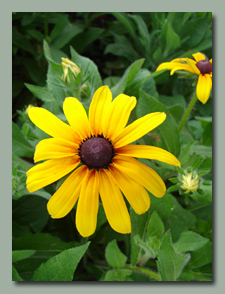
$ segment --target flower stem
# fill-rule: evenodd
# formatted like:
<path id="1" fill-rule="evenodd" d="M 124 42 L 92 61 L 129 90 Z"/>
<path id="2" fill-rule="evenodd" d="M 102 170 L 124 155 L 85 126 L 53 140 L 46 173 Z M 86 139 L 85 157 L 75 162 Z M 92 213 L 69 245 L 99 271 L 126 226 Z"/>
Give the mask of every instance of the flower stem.
<path id="1" fill-rule="evenodd" d="M 197 99 L 197 97 L 196 93 L 195 93 L 190 102 L 188 106 L 186 111 L 183 116 L 179 126 L 178 129 L 178 130 L 180 133 L 182 129 L 185 124 L 188 117 Z"/>
<path id="2" fill-rule="evenodd" d="M 161 279 L 159 274 L 146 268 L 145 268 L 138 266 L 125 265 L 124 268 L 132 270 L 132 271 L 141 273 L 151 278 L 153 278 L 158 281 L 162 280 Z"/>

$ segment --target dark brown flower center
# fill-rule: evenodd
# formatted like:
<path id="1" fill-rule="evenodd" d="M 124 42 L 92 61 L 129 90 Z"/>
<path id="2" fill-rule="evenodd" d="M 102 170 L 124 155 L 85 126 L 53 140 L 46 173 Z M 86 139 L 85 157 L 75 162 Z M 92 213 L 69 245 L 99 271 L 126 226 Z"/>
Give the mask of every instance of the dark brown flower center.
<path id="1" fill-rule="evenodd" d="M 202 60 L 196 63 L 196 67 L 199 69 L 202 74 L 206 74 L 206 73 L 208 74 L 212 72 L 212 64 L 207 60 Z"/>
<path id="2" fill-rule="evenodd" d="M 111 142 L 102 137 L 92 137 L 83 142 L 83 143 L 80 147 L 80 151 L 79 153 L 81 160 L 82 163 L 86 165 L 89 169 L 93 169 L 108 168 L 109 163 L 112 163 L 112 159 L 114 155 L 114 150 L 112 145 Z"/>

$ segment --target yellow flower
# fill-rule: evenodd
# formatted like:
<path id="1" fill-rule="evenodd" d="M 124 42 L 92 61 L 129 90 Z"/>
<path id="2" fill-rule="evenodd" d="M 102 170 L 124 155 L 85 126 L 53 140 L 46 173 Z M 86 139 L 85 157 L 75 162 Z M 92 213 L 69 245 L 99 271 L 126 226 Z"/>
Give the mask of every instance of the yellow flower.
<path id="1" fill-rule="evenodd" d="M 182 183 L 183 185 L 180 187 L 184 190 L 187 190 L 183 193 L 188 193 L 192 192 L 192 193 L 196 191 L 198 189 L 199 185 L 199 181 L 198 174 L 193 178 L 192 177 L 192 173 L 187 173 L 189 174 L 185 175 L 183 173 L 182 178 L 183 178 Z"/>
<path id="2" fill-rule="evenodd" d="M 171 70 L 170 74 L 173 75 L 175 71 L 180 70 L 188 71 L 189 72 L 198 75 L 198 80 L 196 90 L 196 94 L 198 99 L 204 104 L 208 101 L 210 94 L 212 86 L 212 59 L 208 61 L 202 53 L 194 53 L 193 56 L 195 60 L 187 58 L 179 58 L 175 59 L 170 62 L 168 62 L 160 64 L 156 71 L 162 70 L 164 69 Z"/>
<path id="3" fill-rule="evenodd" d="M 75 79 L 76 77 L 80 72 L 80 70 L 78 66 L 74 63 L 68 59 L 66 58 L 61 58 L 62 60 L 63 73 L 64 81 L 66 81 L 70 82 L 68 74 L 68 68 L 70 68 L 74 76 Z"/>
<path id="4" fill-rule="evenodd" d="M 51 198 L 46 206 L 52 218 L 62 218 L 70 212 L 78 199 L 76 215 L 76 225 L 80 234 L 85 237 L 92 235 L 95 231 L 99 204 L 99 194 L 109 223 L 114 230 L 120 233 L 131 233 L 131 220 L 122 193 L 126 198 L 137 214 L 142 214 L 150 208 L 150 199 L 146 189 L 157 197 L 161 197 L 165 194 L 166 188 L 162 179 L 154 170 L 135 159 L 134 157 L 151 159 L 155 159 L 176 166 L 180 166 L 180 162 L 169 152 L 157 147 L 136 145 L 129 145 L 162 123 L 166 119 L 166 114 L 158 112 L 148 114 L 126 126 L 131 112 L 136 104 L 136 98 L 121 94 L 112 101 L 112 94 L 107 86 L 102 86 L 95 93 L 91 102 L 88 117 L 82 104 L 75 98 L 70 97 L 66 98 L 63 104 L 63 109 L 69 125 L 63 122 L 54 115 L 45 109 L 37 107 L 29 107 L 28 114 L 33 123 L 53 138 L 44 139 L 37 144 L 34 157 L 34 162 L 47 160 L 31 168 L 27 173 L 27 190 L 33 192 L 54 182 L 72 172 Z"/>

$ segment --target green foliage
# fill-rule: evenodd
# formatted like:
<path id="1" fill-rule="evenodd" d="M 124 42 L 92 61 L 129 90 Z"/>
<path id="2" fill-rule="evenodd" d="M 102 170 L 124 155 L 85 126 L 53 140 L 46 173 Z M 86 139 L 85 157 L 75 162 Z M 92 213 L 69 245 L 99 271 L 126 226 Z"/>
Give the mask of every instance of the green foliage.
<path id="1" fill-rule="evenodd" d="M 179 133 L 179 125 L 195 90 L 196 77 L 190 75 L 172 76 L 167 72 L 154 72 L 162 62 L 168 62 L 174 58 L 187 57 L 192 58 L 192 53 L 201 52 L 210 59 L 212 55 L 212 17 L 210 12 L 157 12 L 127 13 L 123 12 L 97 13 L 82 12 L 72 13 L 25 13 L 20 12 L 12 14 L 12 44 L 13 66 L 12 104 L 13 108 L 12 141 L 12 281 L 19 281 L 204 281 L 212 281 L 212 153 L 212 93 L 206 105 L 197 100 L 184 127 Z M 137 215 L 127 201 L 132 227 L 131 234 L 119 234 L 110 227 L 101 200 L 99 206 L 96 232 L 88 238 L 80 237 L 75 224 L 76 204 L 69 214 L 61 219 L 52 219 L 47 212 L 47 202 L 66 178 L 30 194 L 26 187 L 26 172 L 34 166 L 33 157 L 38 141 L 49 137 L 29 120 L 27 109 L 29 105 L 43 107 L 67 123 L 62 107 L 66 97 L 76 97 L 84 106 L 87 113 L 94 92 L 103 85 L 108 85 L 114 98 L 122 93 L 136 97 L 137 104 L 130 117 L 129 123 L 149 113 L 164 112 L 167 120 L 138 140 L 135 144 L 155 146 L 168 151 L 179 159 L 182 167 L 175 167 L 156 160 L 138 159 L 157 172 L 166 184 L 167 191 L 163 198 L 156 198 L 150 192 L 151 206 L 143 215 Z M 196 191 L 187 193 L 182 189 L 183 177 L 191 173 L 198 176 L 199 184 Z M 65 78 L 61 58 L 67 58 L 77 65 L 80 71 L 75 76 L 70 67 Z"/>

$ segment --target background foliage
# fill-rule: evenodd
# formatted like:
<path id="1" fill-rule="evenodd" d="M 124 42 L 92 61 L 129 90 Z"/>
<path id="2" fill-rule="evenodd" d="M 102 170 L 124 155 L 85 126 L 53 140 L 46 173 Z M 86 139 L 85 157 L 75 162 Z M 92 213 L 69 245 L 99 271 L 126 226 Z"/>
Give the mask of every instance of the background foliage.
<path id="1" fill-rule="evenodd" d="M 12 281 L 212 281 L 212 98 L 204 105 L 197 102 L 182 132 L 178 133 L 178 125 L 194 91 L 193 78 L 180 78 L 176 75 L 170 76 L 168 71 L 161 73 L 154 73 L 159 64 L 180 57 L 191 57 L 191 53 L 200 52 L 212 59 L 212 14 L 204 12 L 136 13 L 13 13 L 12 18 L 13 86 L 12 91 L 12 230 L 13 264 Z M 123 92 L 136 97 L 138 102 L 131 116 L 131 121 L 150 112 L 163 111 L 167 114 L 166 122 L 139 140 L 140 144 L 153 145 L 166 149 L 178 157 L 182 165 L 180 169 L 154 161 L 140 160 L 157 171 L 166 183 L 168 189 L 166 195 L 160 200 L 151 195 L 151 207 L 144 215 L 136 215 L 130 207 L 132 230 L 131 235 L 122 235 L 113 231 L 107 223 L 103 208 L 100 203 L 97 230 L 90 238 L 82 238 L 78 233 L 75 226 L 75 208 L 63 219 L 54 220 L 47 214 L 46 203 L 62 181 L 55 183 L 34 193 L 30 194 L 26 188 L 26 171 L 33 166 L 33 156 L 36 144 L 47 135 L 32 124 L 27 115 L 27 106 L 30 104 L 44 107 L 63 120 L 62 103 L 67 96 L 78 97 L 87 109 L 94 91 L 102 85 L 109 85 L 114 97 Z M 180 187 L 182 173 L 196 171 L 200 178 L 200 187 L 195 193 L 184 194 Z M 71 82 L 64 83 L 61 57 L 68 58 L 77 64 L 81 70 L 75 82 L 70 71 Z"/>

